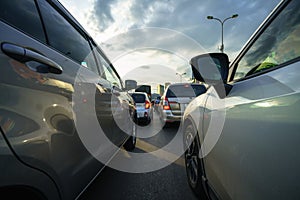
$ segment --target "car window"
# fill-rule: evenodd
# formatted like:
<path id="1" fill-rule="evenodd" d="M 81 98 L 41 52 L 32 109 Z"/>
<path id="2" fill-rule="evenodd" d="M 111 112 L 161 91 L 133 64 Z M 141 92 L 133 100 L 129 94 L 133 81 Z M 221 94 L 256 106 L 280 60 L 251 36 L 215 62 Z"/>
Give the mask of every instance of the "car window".
<path id="1" fill-rule="evenodd" d="M 46 43 L 46 38 L 43 29 L 39 14 L 35 4 L 35 0 L 1 0 L 0 3 L 0 19 L 19 29 L 29 35 L 45 43 Z"/>
<path id="2" fill-rule="evenodd" d="M 101 76 L 107 80 L 114 86 L 120 89 L 124 88 L 122 86 L 122 85 L 121 81 L 111 65 L 110 65 L 108 60 L 102 56 L 99 52 L 97 55 L 97 59 L 99 59 L 101 64 L 101 67 L 99 68 L 103 69 Z M 98 51 L 100 51 L 99 49 Z"/>
<path id="3" fill-rule="evenodd" d="M 138 103 L 145 103 L 146 97 L 144 94 L 132 94 L 132 96 L 135 102 Z"/>
<path id="4" fill-rule="evenodd" d="M 198 96 L 206 92 L 206 87 L 202 85 L 192 85 L 192 88 L 196 96 Z"/>
<path id="5" fill-rule="evenodd" d="M 300 1 L 293 1 L 286 7 L 259 37 L 248 51 L 239 62 L 234 78 L 236 80 L 277 66 L 296 58 L 300 57 L 300 11 L 299 13 L 300 5 Z"/>
<path id="6" fill-rule="evenodd" d="M 45 1 L 39 1 L 39 3 L 49 42 L 49 45 L 59 51 L 66 56 L 69 57 L 83 66 L 95 72 L 95 73 L 99 73 L 90 45 L 88 41 L 84 35 L 79 32 L 61 15 L 52 7 Z"/>
<path id="7" fill-rule="evenodd" d="M 176 85 L 170 86 L 167 92 L 166 96 L 169 97 L 195 97 L 206 92 L 206 90 L 205 86 L 201 85 L 196 85 L 187 84 L 183 85 Z"/>

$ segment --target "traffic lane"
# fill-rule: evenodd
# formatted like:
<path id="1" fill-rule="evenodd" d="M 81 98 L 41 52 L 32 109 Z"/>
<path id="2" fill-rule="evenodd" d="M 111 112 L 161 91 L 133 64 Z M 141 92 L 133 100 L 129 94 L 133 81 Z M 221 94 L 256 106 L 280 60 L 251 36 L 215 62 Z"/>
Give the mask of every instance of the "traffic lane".
<path id="1" fill-rule="evenodd" d="M 179 135 L 181 134 L 179 131 L 180 123 L 178 122 L 171 123 L 168 127 L 169 128 L 163 128 L 163 124 L 164 125 L 161 121 L 157 111 L 153 112 L 153 119 L 152 119 L 150 124 L 146 125 L 138 125 L 137 134 L 138 134 L 138 138 L 143 140 L 154 145 L 159 148 L 162 148 L 170 143 L 174 138 L 177 135 L 180 140 L 179 142 L 182 143 L 182 136 Z"/>
<path id="2" fill-rule="evenodd" d="M 80 199 L 143 199 L 147 200 L 162 199 L 173 199 L 177 200 L 196 199 L 188 186 L 184 164 L 184 160 L 183 156 L 174 155 L 172 152 L 164 151 L 159 154 L 153 154 L 148 161 L 147 165 L 154 165 L 157 160 L 165 160 L 170 163 L 163 168 L 143 173 L 130 173 L 107 167 L 104 170 L 95 180 L 81 197 Z M 144 126 L 139 126 L 138 129 L 139 137 L 136 149 L 132 152 L 137 153 L 154 152 L 162 148 L 170 143 L 178 132 L 179 125 L 175 124 L 166 129 L 162 129 L 162 125 L 156 113 L 150 125 Z M 125 151 L 120 151 L 116 157 L 121 164 L 123 159 L 128 158 Z M 142 160 L 133 160 L 132 166 L 139 167 L 138 165 L 146 165 Z"/>
<path id="3" fill-rule="evenodd" d="M 118 199 L 127 200 L 131 200 L 135 199 L 142 200 L 161 200 L 159 199 L 168 200 L 196 200 L 196 198 L 191 191 L 188 185 L 186 177 L 185 168 L 176 164 L 172 164 L 164 168 L 156 171 L 145 173 L 138 173 L 138 174 L 122 172 L 108 167 L 104 169 L 104 171 L 95 180 L 81 197 L 80 199 L 99 200 L 120 200 Z"/>

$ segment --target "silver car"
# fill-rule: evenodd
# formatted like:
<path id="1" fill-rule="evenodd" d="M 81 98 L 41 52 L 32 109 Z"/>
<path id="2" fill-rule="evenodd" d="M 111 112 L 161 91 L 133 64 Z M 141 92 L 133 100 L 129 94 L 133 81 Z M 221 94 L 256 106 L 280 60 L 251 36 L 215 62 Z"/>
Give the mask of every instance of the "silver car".
<path id="1" fill-rule="evenodd" d="M 210 199 L 261 200 L 270 199 L 274 200 L 289 199 L 299 199 L 300 195 L 300 155 L 300 20 L 300 1 L 292 0 L 283 0 L 279 4 L 255 33 L 241 51 L 239 55 L 230 63 L 226 54 L 218 53 L 212 53 L 197 56 L 191 59 L 191 64 L 195 78 L 210 85 L 206 93 L 194 99 L 187 108 L 183 118 L 184 122 L 183 131 L 185 150 L 185 159 L 188 182 L 195 193 L 202 199 Z"/>
<path id="2" fill-rule="evenodd" d="M 173 83 L 168 86 L 161 98 L 159 108 L 158 106 L 158 111 L 161 119 L 164 125 L 164 127 L 166 127 L 171 123 L 176 122 L 180 122 L 185 109 L 190 102 L 196 97 L 206 92 L 206 88 L 203 84 L 195 83 Z"/>

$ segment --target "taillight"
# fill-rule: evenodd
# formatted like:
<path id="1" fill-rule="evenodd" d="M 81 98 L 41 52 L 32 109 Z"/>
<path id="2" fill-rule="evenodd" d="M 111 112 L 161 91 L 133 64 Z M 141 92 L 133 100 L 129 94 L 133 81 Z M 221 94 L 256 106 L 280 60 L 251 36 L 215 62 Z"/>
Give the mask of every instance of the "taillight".
<path id="1" fill-rule="evenodd" d="M 167 98 L 166 96 L 163 100 L 163 110 L 170 110 L 170 106 Z"/>
<path id="2" fill-rule="evenodd" d="M 145 109 L 149 109 L 151 107 L 151 103 L 150 102 L 146 100 L 145 103 Z"/>

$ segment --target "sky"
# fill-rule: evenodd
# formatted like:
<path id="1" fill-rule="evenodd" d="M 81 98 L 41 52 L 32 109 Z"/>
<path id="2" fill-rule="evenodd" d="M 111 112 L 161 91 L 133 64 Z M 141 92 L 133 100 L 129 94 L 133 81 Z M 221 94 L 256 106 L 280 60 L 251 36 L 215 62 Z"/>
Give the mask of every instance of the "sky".
<path id="1" fill-rule="evenodd" d="M 206 16 L 210 15 L 222 21 L 234 14 L 238 14 L 238 17 L 229 19 L 223 24 L 224 50 L 228 55 L 231 61 L 236 56 L 257 28 L 276 6 L 279 2 L 279 0 L 193 0 L 87 0 L 59 0 L 71 13 L 94 39 L 110 59 L 123 80 L 130 79 L 134 79 L 140 84 L 151 84 L 155 92 L 156 84 L 163 84 L 166 82 L 189 82 L 192 76 L 189 64 L 189 60 L 193 57 L 200 54 L 212 52 L 219 52 L 218 46 L 221 44 L 221 23 L 216 20 L 208 20 Z"/>

